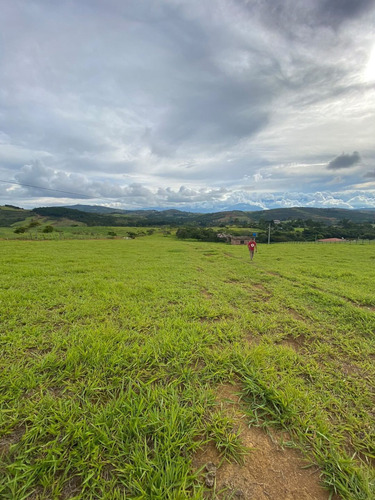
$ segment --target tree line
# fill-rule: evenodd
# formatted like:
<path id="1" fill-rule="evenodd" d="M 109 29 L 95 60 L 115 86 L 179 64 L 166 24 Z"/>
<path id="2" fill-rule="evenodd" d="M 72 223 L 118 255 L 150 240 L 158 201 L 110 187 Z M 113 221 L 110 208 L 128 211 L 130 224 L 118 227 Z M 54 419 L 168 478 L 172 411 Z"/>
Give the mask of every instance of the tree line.
<path id="1" fill-rule="evenodd" d="M 320 221 L 315 221 L 311 219 L 301 220 L 285 221 L 276 224 L 274 221 L 263 220 L 251 223 L 251 230 L 247 231 L 243 227 L 240 231 L 227 226 L 220 228 L 220 231 L 210 228 L 204 228 L 193 225 L 187 225 L 179 228 L 176 233 L 176 236 L 181 239 L 194 239 L 202 241 L 226 241 L 218 236 L 219 232 L 236 236 L 250 236 L 254 230 L 257 232 L 257 241 L 265 244 L 268 240 L 268 231 L 270 230 L 271 242 L 305 242 L 329 238 L 342 238 L 351 240 L 356 239 L 367 239 L 371 240 L 375 239 L 375 225 L 368 222 L 362 223 L 355 223 L 347 219 L 337 222 L 336 224 L 328 225 Z"/>

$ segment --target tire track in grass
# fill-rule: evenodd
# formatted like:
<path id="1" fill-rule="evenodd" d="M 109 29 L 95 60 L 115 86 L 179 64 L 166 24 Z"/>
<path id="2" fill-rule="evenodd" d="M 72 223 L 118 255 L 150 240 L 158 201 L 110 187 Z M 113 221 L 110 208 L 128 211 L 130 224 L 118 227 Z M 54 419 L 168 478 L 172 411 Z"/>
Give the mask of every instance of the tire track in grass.
<path id="1" fill-rule="evenodd" d="M 256 291 L 256 293 L 252 295 L 252 302 L 261 302 L 265 303 L 270 301 L 274 295 L 261 283 L 254 283 L 250 284 L 241 282 L 233 278 L 225 281 L 226 283 L 235 284 L 240 286 L 244 289 L 252 292 Z M 305 335 L 294 336 L 290 334 L 276 342 L 290 347 L 297 351 L 301 350 L 306 340 Z M 297 311 L 289 306 L 281 308 L 288 316 L 292 317 L 294 320 L 302 322 L 306 324 L 311 324 L 311 321 L 303 316 Z M 251 344 L 256 344 L 260 342 L 260 338 L 249 333 L 245 338 L 246 341 Z"/>
<path id="2" fill-rule="evenodd" d="M 314 361 L 318 363 L 325 374 L 322 381 L 326 379 L 331 384 L 335 394 L 340 392 L 342 376 L 355 380 L 358 376 L 364 378 L 363 368 L 351 362 L 347 365 L 347 356 L 351 360 L 357 358 L 361 352 L 371 358 L 367 348 L 360 349 L 357 343 L 351 351 L 345 341 L 343 351 L 338 351 L 343 341 L 343 335 L 350 333 L 350 338 L 354 341 L 357 337 L 351 332 L 346 332 L 345 328 L 350 314 L 354 315 L 359 322 L 357 326 L 362 327 L 362 322 L 369 320 L 372 326 L 372 305 L 362 304 L 332 291 L 328 291 L 319 286 L 319 284 L 306 282 L 304 276 L 283 276 L 280 272 L 267 271 L 258 266 L 254 266 L 250 281 L 256 275 L 259 281 L 259 271 L 264 273 L 265 280 L 275 287 L 275 292 L 280 294 L 270 303 L 280 308 L 281 317 L 285 313 L 297 322 L 304 322 L 310 326 L 306 329 L 306 337 L 293 335 L 299 330 L 290 323 L 292 333 L 281 339 L 275 337 L 275 343 L 287 346 L 298 352 L 302 351 L 305 360 L 314 353 Z M 366 480 L 363 476 L 363 485 L 353 472 L 353 478 L 343 478 L 343 486 L 341 491 L 349 490 L 359 494 L 358 498 L 362 498 L 361 493 L 366 495 Z M 359 441 L 353 444 L 353 453 L 348 453 L 355 468 L 354 461 L 360 469 L 363 465 L 359 464 L 353 454 L 359 455 L 362 445 Z M 291 299 L 286 299 L 289 290 L 293 291 L 292 296 L 297 299 L 297 305 L 303 300 L 302 315 L 295 310 Z M 249 332 L 248 342 L 252 348 L 263 339 Z M 335 465 L 336 455 L 332 453 L 332 464 L 327 463 L 327 473 L 330 481 L 330 465 L 334 471 L 337 464 L 340 469 L 340 461 Z M 334 306 L 330 324 L 328 320 L 331 306 Z M 309 287 L 313 296 L 313 301 L 310 305 L 309 296 Z M 335 369 L 331 363 L 336 358 L 339 362 Z M 318 332 L 310 331 L 314 324 L 318 326 Z M 369 438 L 364 436 L 364 445 L 368 447 Z M 369 464 L 369 457 L 365 455 L 363 461 Z M 369 314 L 361 314 L 360 309 L 364 309 Z M 242 286 L 242 280 L 238 279 L 236 284 Z M 348 412 L 353 418 L 357 418 L 356 414 Z M 268 336 L 266 342 L 272 342 L 272 338 Z M 310 308 L 315 313 L 310 315 L 308 311 Z M 332 415 L 327 407 L 327 413 L 330 418 Z M 359 423 L 358 429 L 365 427 Z M 288 330 L 289 319 L 285 324 Z M 334 435 L 340 439 L 340 433 Z M 370 337 L 369 327 L 366 331 Z M 341 475 L 339 471 L 335 471 L 335 474 Z M 304 315 L 305 309 L 307 313 L 306 319 Z M 350 395 L 347 396 L 348 402 L 350 401 Z M 334 370 L 327 370 L 327 366 Z M 340 477 L 336 484 L 340 484 Z M 344 307 L 347 302 L 349 307 Z M 281 326 L 285 326 L 283 320 Z M 310 340 L 313 345 L 309 346 Z M 355 307 L 358 312 L 353 311 Z M 305 302 L 311 306 L 306 306 Z M 333 349 L 328 349 L 329 345 Z M 371 303 L 371 299 L 367 300 Z M 336 387 L 338 383 L 340 387 Z"/>
<path id="3" fill-rule="evenodd" d="M 375 312 L 375 306 L 367 304 L 363 304 L 356 301 L 350 298 L 326 289 L 320 287 L 315 283 L 310 283 L 306 281 L 302 284 L 297 282 L 295 277 L 283 275 L 278 272 L 264 270 L 265 273 L 271 276 L 278 277 L 286 280 L 293 283 L 295 286 L 304 287 L 309 286 L 313 289 L 318 291 L 322 293 L 342 300 L 360 309 L 366 309 L 364 310 Z"/>

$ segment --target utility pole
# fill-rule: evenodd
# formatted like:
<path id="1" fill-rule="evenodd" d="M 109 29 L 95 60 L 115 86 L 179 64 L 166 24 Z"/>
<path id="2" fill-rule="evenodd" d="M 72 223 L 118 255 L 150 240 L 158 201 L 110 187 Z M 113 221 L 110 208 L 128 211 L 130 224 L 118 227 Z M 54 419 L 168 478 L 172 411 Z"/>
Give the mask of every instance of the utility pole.
<path id="1" fill-rule="evenodd" d="M 269 222 L 268 233 L 268 244 L 270 244 L 270 235 L 271 229 L 271 225 Z"/>

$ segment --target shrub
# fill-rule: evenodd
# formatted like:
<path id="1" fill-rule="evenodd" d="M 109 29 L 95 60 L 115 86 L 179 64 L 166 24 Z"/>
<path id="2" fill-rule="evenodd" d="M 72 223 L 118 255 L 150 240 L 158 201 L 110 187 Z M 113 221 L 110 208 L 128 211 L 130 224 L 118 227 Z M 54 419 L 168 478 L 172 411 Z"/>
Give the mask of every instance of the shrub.
<path id="1" fill-rule="evenodd" d="M 41 224 L 37 221 L 32 221 L 30 222 L 28 227 L 31 228 L 37 227 Z"/>
<path id="2" fill-rule="evenodd" d="M 207 229 L 191 226 L 185 226 L 178 229 L 176 233 L 177 238 L 182 239 L 195 239 L 208 242 L 222 242 L 223 240 L 218 237 L 216 232 L 212 229 Z"/>

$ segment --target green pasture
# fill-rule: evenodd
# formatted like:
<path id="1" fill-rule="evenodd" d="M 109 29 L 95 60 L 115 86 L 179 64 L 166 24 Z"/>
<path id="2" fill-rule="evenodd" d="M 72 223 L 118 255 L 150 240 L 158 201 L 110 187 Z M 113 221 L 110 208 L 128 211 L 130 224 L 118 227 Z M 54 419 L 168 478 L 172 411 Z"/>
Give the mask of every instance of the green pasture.
<path id="1" fill-rule="evenodd" d="M 217 404 L 218 387 L 224 382 L 235 382 L 242 387 L 242 399 L 249 425 L 288 429 L 293 445 L 301 448 L 312 463 L 319 465 L 325 486 L 345 499 L 370 500 L 375 498 L 374 473 L 375 451 L 375 245 L 349 245 L 287 244 L 261 245 L 251 264 L 246 247 L 176 240 L 173 235 L 154 234 L 130 240 L 122 239 L 27 241 L 0 241 L 1 356 L 0 361 L 0 499 L 167 499 L 204 498 L 204 488 L 191 464 L 194 453 L 206 442 L 212 441 L 225 459 L 240 462 L 245 451 L 234 423 L 223 414 Z"/>
<path id="2" fill-rule="evenodd" d="M 74 239 L 101 239 L 106 238 L 110 239 L 114 237 L 121 238 L 127 238 L 130 232 L 140 236 L 148 235 L 151 232 L 162 234 L 169 230 L 168 228 L 137 227 L 117 226 L 112 227 L 108 226 L 88 226 L 79 224 L 67 226 L 61 226 L 57 225 L 51 221 L 47 220 L 38 227 L 28 229 L 23 233 L 18 234 L 13 231 L 18 227 L 28 225 L 23 222 L 15 224 L 11 227 L 0 227 L 0 239 L 11 240 L 51 240 Z M 43 232 L 43 229 L 52 223 L 54 228 L 53 232 L 47 233 Z M 29 223 L 34 219 L 30 218 Z"/>

